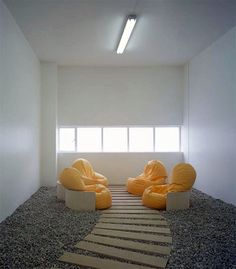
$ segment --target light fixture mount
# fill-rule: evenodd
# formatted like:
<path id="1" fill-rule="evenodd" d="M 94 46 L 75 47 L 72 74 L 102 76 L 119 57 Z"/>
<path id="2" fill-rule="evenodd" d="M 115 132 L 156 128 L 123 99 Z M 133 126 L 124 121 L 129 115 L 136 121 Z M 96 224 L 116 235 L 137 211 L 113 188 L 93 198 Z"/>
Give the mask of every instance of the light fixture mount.
<path id="1" fill-rule="evenodd" d="M 123 32 L 117 48 L 117 54 L 121 54 L 123 53 L 131 35 L 135 25 L 136 24 L 137 16 L 133 14 L 129 15 L 128 15 L 125 26 L 123 30 Z"/>

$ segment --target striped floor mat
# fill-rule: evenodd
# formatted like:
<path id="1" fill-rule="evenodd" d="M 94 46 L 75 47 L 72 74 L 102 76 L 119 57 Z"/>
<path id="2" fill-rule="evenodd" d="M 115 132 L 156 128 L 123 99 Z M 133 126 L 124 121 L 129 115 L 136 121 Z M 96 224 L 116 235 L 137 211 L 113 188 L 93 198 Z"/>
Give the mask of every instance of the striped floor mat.
<path id="1" fill-rule="evenodd" d="M 113 204 L 111 208 L 106 210 L 102 210 L 100 218 L 91 233 L 76 245 L 77 249 L 85 250 L 87 255 L 65 252 L 58 260 L 72 264 L 88 267 L 102 269 L 142 269 L 165 268 L 170 254 L 172 239 L 170 230 L 166 221 L 157 210 L 148 209 L 142 205 L 140 197 L 133 196 L 126 191 L 125 186 L 110 186 L 109 188 L 112 194 Z"/>

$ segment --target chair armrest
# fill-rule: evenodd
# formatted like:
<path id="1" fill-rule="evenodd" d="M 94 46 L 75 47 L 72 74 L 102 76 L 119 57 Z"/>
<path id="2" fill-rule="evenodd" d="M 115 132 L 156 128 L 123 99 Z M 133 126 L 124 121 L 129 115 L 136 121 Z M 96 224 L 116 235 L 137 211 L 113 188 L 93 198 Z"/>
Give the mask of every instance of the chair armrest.
<path id="1" fill-rule="evenodd" d="M 96 172 L 93 174 L 95 174 L 95 178 L 98 179 L 104 179 L 106 177 L 101 174 Z"/>

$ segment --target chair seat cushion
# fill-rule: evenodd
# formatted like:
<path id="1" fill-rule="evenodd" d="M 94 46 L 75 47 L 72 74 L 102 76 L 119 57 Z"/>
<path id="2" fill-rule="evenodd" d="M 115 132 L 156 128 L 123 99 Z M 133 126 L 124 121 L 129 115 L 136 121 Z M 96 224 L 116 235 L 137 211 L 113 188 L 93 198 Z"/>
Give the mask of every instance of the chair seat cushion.
<path id="1" fill-rule="evenodd" d="M 138 196 L 142 196 L 143 193 L 145 189 L 152 185 L 166 184 L 165 183 L 165 179 L 162 178 L 154 181 L 155 180 L 150 180 L 139 178 L 129 178 L 127 181 L 127 191 L 132 194 Z"/>
<path id="2" fill-rule="evenodd" d="M 168 185 L 162 185 L 156 186 L 158 185 L 153 185 L 147 188 L 146 188 L 142 196 L 142 204 L 150 208 L 161 209 L 165 209 L 166 207 L 166 202 L 168 190 Z"/>
<path id="3" fill-rule="evenodd" d="M 87 185 L 86 187 L 86 191 L 91 191 L 95 192 L 96 196 L 96 209 L 105 209 L 111 207 L 112 203 L 112 197 L 110 191 L 104 185 L 100 184 L 96 184 L 94 185 Z"/>

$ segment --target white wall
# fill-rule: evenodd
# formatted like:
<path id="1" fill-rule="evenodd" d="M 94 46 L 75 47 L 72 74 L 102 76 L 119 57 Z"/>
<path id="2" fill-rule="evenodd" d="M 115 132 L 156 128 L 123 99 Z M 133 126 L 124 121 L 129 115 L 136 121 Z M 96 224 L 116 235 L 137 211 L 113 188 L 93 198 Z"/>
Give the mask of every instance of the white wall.
<path id="1" fill-rule="evenodd" d="M 1 154 L 0 161 L 0 222 L 9 215 L 32 194 L 40 187 L 40 153 L 39 149 L 40 131 L 40 69 L 39 62 L 14 20 L 1 0 L 0 1 L 0 103 L 1 107 L 0 120 L 0 150 Z"/>
<path id="2" fill-rule="evenodd" d="M 198 175 L 195 187 L 215 197 L 231 203 L 236 204 L 236 112 L 236 28 L 233 28 L 209 47 L 197 56 L 192 59 L 189 65 L 189 72 L 188 107 L 189 138 L 188 159 L 196 168 Z"/>
<path id="3" fill-rule="evenodd" d="M 58 121 L 59 125 L 96 125 L 100 126 L 125 125 L 177 125 L 182 124 L 183 118 L 184 72 L 183 67 L 171 67 L 164 66 L 160 67 L 141 68 L 113 67 L 108 68 L 100 67 L 95 68 L 85 67 L 59 67 L 58 78 Z M 76 158 L 86 158 L 94 165 L 95 169 L 107 176 L 112 184 L 124 184 L 126 179 L 131 176 L 135 176 L 142 172 L 144 166 L 148 160 L 159 159 L 163 161 L 169 170 L 175 164 L 183 160 L 182 153 L 91 153 L 85 154 L 77 153 L 65 153 L 63 154 L 58 154 L 58 174 L 65 167 L 70 166 Z"/>
<path id="4" fill-rule="evenodd" d="M 189 99 L 189 65 L 187 64 L 185 64 L 184 69 L 184 97 L 183 116 L 183 124 L 181 130 L 181 150 L 184 154 L 184 161 L 187 162 L 188 162 L 189 156 L 189 144 L 188 146 L 189 138 L 188 140 L 189 134 L 189 127 L 188 129 L 189 123 Z"/>
<path id="5" fill-rule="evenodd" d="M 109 180 L 109 184 L 125 184 L 128 177 L 135 177 L 143 172 L 143 168 L 149 160 L 156 159 L 161 160 L 165 165 L 169 173 L 174 165 L 179 162 L 183 162 L 183 155 L 181 152 L 173 153 L 161 153 L 98 153 L 72 153 L 64 154 L 62 153 L 58 154 L 58 174 L 66 167 L 70 167 L 75 159 L 80 158 L 84 158 L 89 160 L 93 166 L 94 170 L 106 176 Z"/>
<path id="6" fill-rule="evenodd" d="M 56 141 L 57 115 L 57 90 L 58 86 L 57 84 L 58 80 L 57 73 L 57 65 L 54 63 L 42 62 L 41 65 L 41 128 L 41 166 L 41 175 L 42 185 L 48 186 L 52 186 L 56 185 L 57 173 Z"/>
<path id="7" fill-rule="evenodd" d="M 113 67 L 107 68 L 99 67 L 95 68 L 85 67 L 60 67 L 58 76 L 59 80 L 58 88 L 58 125 L 123 125 L 162 124 L 166 125 L 171 124 L 182 124 L 183 100 L 183 67 L 162 67 L 144 68 L 117 68 Z"/>

